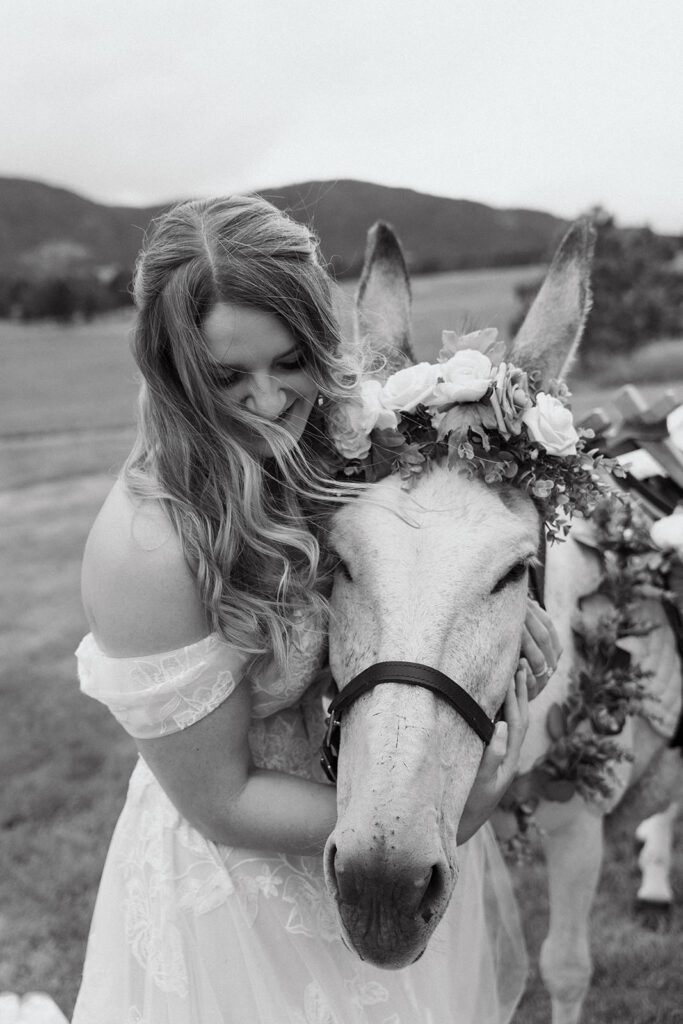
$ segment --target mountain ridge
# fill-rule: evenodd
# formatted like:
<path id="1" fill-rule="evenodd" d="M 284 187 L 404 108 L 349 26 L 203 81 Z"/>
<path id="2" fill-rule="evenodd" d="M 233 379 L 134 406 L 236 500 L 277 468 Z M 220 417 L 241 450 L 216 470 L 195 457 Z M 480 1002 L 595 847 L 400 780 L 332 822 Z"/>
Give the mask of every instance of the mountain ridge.
<path id="1" fill-rule="evenodd" d="M 456 199 L 350 179 L 314 181 L 255 190 L 296 219 L 310 224 L 320 238 L 322 252 L 335 276 L 342 278 L 357 274 L 361 268 L 367 228 L 379 218 L 392 224 L 402 240 L 410 269 L 414 273 L 541 262 L 547 259 L 567 222 L 547 212 L 523 208 L 505 209 L 466 199 Z M 169 202 L 139 207 L 100 203 L 60 186 L 25 178 L 0 177 L 0 274 L 92 273 L 93 268 L 111 267 L 131 270 L 150 221 L 174 204 Z"/>

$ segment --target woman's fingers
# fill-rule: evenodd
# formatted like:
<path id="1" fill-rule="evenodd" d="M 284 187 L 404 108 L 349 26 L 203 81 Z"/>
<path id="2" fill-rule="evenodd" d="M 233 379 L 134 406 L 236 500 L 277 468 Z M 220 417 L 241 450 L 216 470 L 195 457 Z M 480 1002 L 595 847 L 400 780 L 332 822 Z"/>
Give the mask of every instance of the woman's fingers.
<path id="1" fill-rule="evenodd" d="M 516 772 L 522 743 L 527 730 L 528 720 L 527 666 L 520 663 L 506 694 L 504 705 L 505 720 L 497 721 L 491 742 L 485 747 L 476 777 L 464 808 L 458 829 L 458 843 L 463 843 L 487 820 L 509 786 Z"/>
<path id="2" fill-rule="evenodd" d="M 499 773 L 498 785 L 505 788 L 511 780 L 516 770 L 521 748 L 528 726 L 529 717 L 528 713 L 527 670 L 522 665 L 517 670 L 509 685 L 504 704 L 505 719 L 497 723 L 493 738 L 486 749 L 480 768 L 486 778 L 493 778 Z"/>
<path id="3" fill-rule="evenodd" d="M 539 677 L 548 666 L 545 656 L 534 636 L 529 629 L 527 615 L 527 620 L 523 628 L 521 648 L 522 654 L 526 659 L 532 672 L 535 676 Z"/>
<path id="4" fill-rule="evenodd" d="M 524 738 L 528 727 L 529 716 L 528 709 L 527 674 L 523 667 L 517 670 L 506 695 L 505 706 L 505 715 L 508 726 L 508 740 L 506 757 L 516 765 Z"/>
<path id="5" fill-rule="evenodd" d="M 508 727 L 506 721 L 498 721 L 495 726 L 494 735 L 484 751 L 478 773 L 483 783 L 493 781 L 505 760 L 508 747 Z"/>
<path id="6" fill-rule="evenodd" d="M 539 680 L 534 674 L 529 663 L 525 657 L 520 657 L 516 671 L 523 670 L 525 674 L 527 694 L 529 700 L 533 700 L 542 689 L 542 685 L 539 685 Z"/>
<path id="7" fill-rule="evenodd" d="M 529 694 L 532 699 L 541 691 L 556 668 L 561 652 L 561 646 L 555 629 L 549 616 L 536 602 L 529 598 L 522 638 L 521 650 L 529 665 L 534 682 L 529 681 Z"/>
<path id="8" fill-rule="evenodd" d="M 535 601 L 529 597 L 527 603 L 526 625 L 535 642 L 542 651 L 548 663 L 552 668 L 556 667 L 562 652 L 562 647 L 558 636 L 551 618 L 546 611 Z"/>

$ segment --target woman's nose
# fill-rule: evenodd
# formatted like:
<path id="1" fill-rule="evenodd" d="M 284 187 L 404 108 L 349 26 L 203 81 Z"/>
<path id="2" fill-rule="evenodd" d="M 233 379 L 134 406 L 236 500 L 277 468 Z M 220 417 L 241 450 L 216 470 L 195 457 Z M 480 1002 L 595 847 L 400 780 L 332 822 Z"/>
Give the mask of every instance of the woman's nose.
<path id="1" fill-rule="evenodd" d="M 269 375 L 254 376 L 250 379 L 244 401 L 246 407 L 249 411 L 267 419 L 275 420 L 284 412 L 287 401 L 287 397 L 279 379 Z"/>

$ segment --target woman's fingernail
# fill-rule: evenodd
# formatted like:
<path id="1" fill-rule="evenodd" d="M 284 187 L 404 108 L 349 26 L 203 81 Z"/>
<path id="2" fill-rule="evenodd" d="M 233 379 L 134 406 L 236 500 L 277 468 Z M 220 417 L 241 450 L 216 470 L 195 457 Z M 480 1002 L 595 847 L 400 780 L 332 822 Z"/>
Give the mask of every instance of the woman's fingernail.
<path id="1" fill-rule="evenodd" d="M 508 731 L 508 727 L 507 722 L 501 720 L 496 723 L 494 734 L 494 739 L 496 746 L 505 751 L 507 745 Z"/>

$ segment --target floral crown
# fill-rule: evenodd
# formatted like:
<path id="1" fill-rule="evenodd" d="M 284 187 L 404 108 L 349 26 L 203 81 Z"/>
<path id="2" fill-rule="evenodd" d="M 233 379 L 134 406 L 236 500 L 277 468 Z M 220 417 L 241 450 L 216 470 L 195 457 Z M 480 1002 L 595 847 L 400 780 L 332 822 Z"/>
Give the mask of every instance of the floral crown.
<path id="1" fill-rule="evenodd" d="M 371 482 L 397 471 L 407 487 L 434 461 L 446 458 L 449 468 L 459 467 L 489 483 L 509 482 L 532 496 L 543 516 L 549 540 L 565 537 L 573 512 L 589 514 L 608 487 L 597 471 L 600 464 L 614 472 L 614 464 L 596 451 L 586 451 L 585 443 L 594 432 L 575 428 L 568 404 L 570 393 L 562 382 L 552 382 L 546 393 L 537 388 L 537 373 L 527 373 L 502 359 L 504 347 L 493 327 L 462 336 L 444 330 L 437 364 L 423 362 L 394 372 L 383 385 L 379 380 L 364 380 L 356 397 L 331 409 L 328 423 L 330 436 L 339 455 L 339 472 Z"/>

